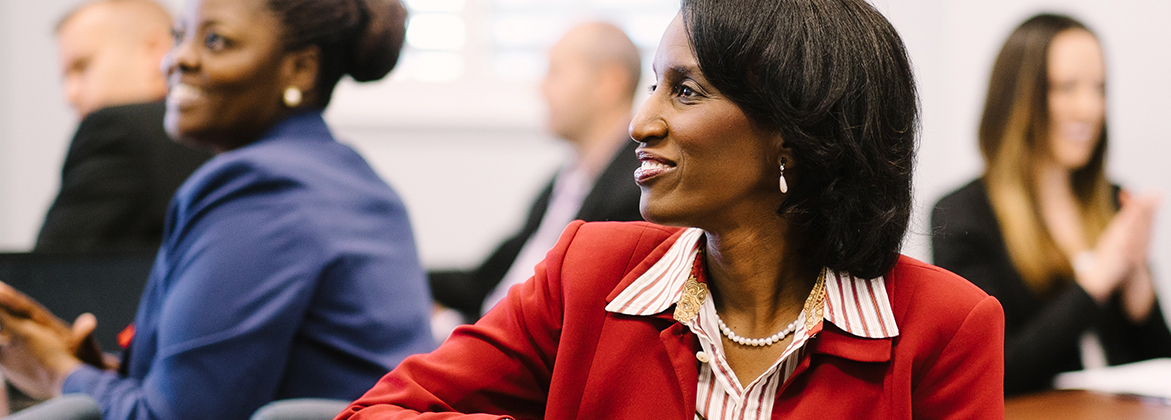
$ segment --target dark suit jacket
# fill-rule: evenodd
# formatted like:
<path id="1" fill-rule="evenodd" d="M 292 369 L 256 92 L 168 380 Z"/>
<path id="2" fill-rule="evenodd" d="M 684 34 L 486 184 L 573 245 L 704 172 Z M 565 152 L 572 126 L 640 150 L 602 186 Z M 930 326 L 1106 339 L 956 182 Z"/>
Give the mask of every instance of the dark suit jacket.
<path id="1" fill-rule="evenodd" d="M 485 299 L 496 287 L 514 262 L 525 242 L 536 232 L 548 206 L 554 182 L 550 181 L 535 201 L 521 230 L 504 242 L 477 268 L 471 271 L 433 271 L 429 273 L 431 289 L 436 302 L 459 311 L 470 321 L 478 319 Z M 639 210 L 640 190 L 633 178 L 633 172 L 641 165 L 634 154 L 638 144 L 629 140 L 597 178 L 575 218 L 586 221 L 641 221 L 642 217 Z"/>
<path id="2" fill-rule="evenodd" d="M 1159 357 L 1171 356 L 1171 337 L 1157 303 L 1146 321 L 1138 326 L 1128 320 L 1117 298 L 1102 308 L 1072 279 L 1064 279 L 1057 288 L 1046 296 L 1039 296 L 1028 287 L 1012 263 L 982 180 L 978 179 L 940 200 L 932 213 L 933 249 L 934 263 L 966 278 L 1000 301 L 1005 313 L 1005 392 L 1014 394 L 1050 388 L 1056 373 L 1081 369 L 1080 350 L 1080 335 L 1092 329 L 1100 336 L 1109 364 L 1119 364 Z"/>
<path id="3" fill-rule="evenodd" d="M 348 420 L 419 417 L 413 411 L 508 414 L 518 419 L 694 419 L 696 410 L 700 343 L 687 326 L 672 319 L 673 308 L 652 316 L 633 316 L 605 311 L 607 304 L 663 257 L 684 230 L 643 223 L 572 223 L 542 263 L 536 265 L 535 278 L 517 287 L 476 325 L 458 328 L 434 353 L 410 356 L 335 419 Z M 801 353 L 801 361 L 789 380 L 779 386 L 771 419 L 1004 419 L 1002 384 L 1002 314 L 997 301 L 962 279 L 939 268 L 903 256 L 884 277 L 899 337 L 880 339 L 859 338 L 824 322 L 814 326 L 815 336 Z M 478 419 L 502 418 L 486 414 Z"/>
<path id="4" fill-rule="evenodd" d="M 162 101 L 104 108 L 87 115 L 79 125 L 64 162 L 60 191 L 48 212 L 37 239 L 35 251 L 101 251 L 147 248 L 156 249 L 161 242 L 164 217 L 170 199 L 185 179 L 212 155 L 174 142 L 166 135 L 162 123 L 165 110 Z"/>

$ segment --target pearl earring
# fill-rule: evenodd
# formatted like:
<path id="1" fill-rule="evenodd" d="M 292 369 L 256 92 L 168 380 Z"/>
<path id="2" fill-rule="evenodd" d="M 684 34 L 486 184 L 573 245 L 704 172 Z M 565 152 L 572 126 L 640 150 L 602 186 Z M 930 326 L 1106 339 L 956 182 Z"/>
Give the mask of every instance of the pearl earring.
<path id="1" fill-rule="evenodd" d="M 788 187 L 787 182 L 784 175 L 785 167 L 784 161 L 786 159 L 782 158 L 779 165 L 780 172 L 779 183 L 779 188 L 780 192 L 784 194 L 788 192 Z"/>
<path id="2" fill-rule="evenodd" d="M 290 108 L 294 108 L 300 105 L 302 101 L 302 93 L 300 89 L 294 86 L 289 86 L 284 92 L 283 96 L 283 100 L 285 105 Z"/>

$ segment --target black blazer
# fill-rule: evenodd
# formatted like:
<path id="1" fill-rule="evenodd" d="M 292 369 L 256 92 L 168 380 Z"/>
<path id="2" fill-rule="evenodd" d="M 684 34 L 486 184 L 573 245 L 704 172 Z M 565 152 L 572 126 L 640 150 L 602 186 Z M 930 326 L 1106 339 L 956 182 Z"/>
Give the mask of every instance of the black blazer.
<path id="1" fill-rule="evenodd" d="M 479 318 L 483 302 L 501 281 L 517 257 L 525 242 L 536 232 L 548 206 L 554 182 L 550 181 L 533 204 L 521 230 L 502 243 L 478 268 L 470 271 L 429 271 L 430 285 L 434 299 L 445 306 L 458 310 L 471 322 Z M 629 140 L 598 177 L 574 218 L 586 221 L 642 221 L 639 209 L 640 189 L 634 181 L 633 174 L 640 164 L 635 155 L 636 143 Z"/>
<path id="2" fill-rule="evenodd" d="M 1088 330 L 1094 330 L 1101 339 L 1109 364 L 1113 365 L 1161 357 L 1171 356 L 1171 337 L 1157 302 L 1147 320 L 1139 325 L 1130 323 L 1116 295 L 1105 307 L 1100 307 L 1073 279 L 1067 279 L 1047 296 L 1038 296 L 1026 284 L 1012 263 L 982 180 L 978 179 L 940 200 L 932 212 L 933 251 L 934 263 L 966 278 L 1000 301 L 1005 313 L 1005 392 L 1010 395 L 1050 388 L 1057 373 L 1082 369 L 1080 357 L 1080 335 Z"/>
<path id="3" fill-rule="evenodd" d="M 69 251 L 78 252 L 157 248 L 162 240 L 163 221 L 171 197 L 188 176 L 210 157 L 210 153 L 193 149 L 171 141 L 163 129 L 164 103 L 156 102 L 109 107 L 91 113 L 82 120 L 73 139 L 64 163 L 60 191 L 48 212 L 37 239 L 35 251 Z"/>

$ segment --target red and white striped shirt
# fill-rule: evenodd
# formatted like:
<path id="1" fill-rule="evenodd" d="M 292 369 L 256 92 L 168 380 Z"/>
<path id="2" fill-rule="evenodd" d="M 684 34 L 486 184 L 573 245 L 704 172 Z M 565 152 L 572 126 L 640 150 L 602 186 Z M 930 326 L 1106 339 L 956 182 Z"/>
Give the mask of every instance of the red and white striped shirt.
<path id="1" fill-rule="evenodd" d="M 746 387 L 741 385 L 726 360 L 717 322 L 715 306 L 710 296 L 705 299 L 694 317 L 684 322 L 698 338 L 703 351 L 697 354 L 699 365 L 696 412 L 696 419 L 717 420 L 748 420 L 769 418 L 780 385 L 789 379 L 799 363 L 805 343 L 823 329 L 821 320 L 828 321 L 847 333 L 863 338 L 890 338 L 899 334 L 882 277 L 871 279 L 863 279 L 827 270 L 824 281 L 824 299 L 809 299 L 797 322 L 794 338 L 774 364 Z M 679 301 L 698 254 L 703 231 L 693 228 L 685 231 L 662 258 L 624 290 L 606 307 L 606 311 L 636 316 L 649 316 L 661 313 Z M 823 302 L 824 306 L 820 312 L 810 302 Z"/>

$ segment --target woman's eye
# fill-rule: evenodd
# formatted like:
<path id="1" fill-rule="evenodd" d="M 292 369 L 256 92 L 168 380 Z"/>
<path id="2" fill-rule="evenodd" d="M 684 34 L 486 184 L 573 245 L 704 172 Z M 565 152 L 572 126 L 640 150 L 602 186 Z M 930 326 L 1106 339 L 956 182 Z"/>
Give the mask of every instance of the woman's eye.
<path id="1" fill-rule="evenodd" d="M 204 39 L 205 45 L 209 50 L 214 51 L 220 51 L 224 49 L 228 46 L 228 42 L 226 38 L 218 34 L 213 32 L 206 35 Z"/>
<path id="2" fill-rule="evenodd" d="M 656 90 L 658 86 L 657 84 L 653 84 L 648 87 L 648 92 L 653 94 Z"/>
<path id="3" fill-rule="evenodd" d="M 685 84 L 679 84 L 673 89 L 674 95 L 684 102 L 689 102 L 697 99 L 704 96 L 698 92 L 698 90 L 692 87 Z"/>

